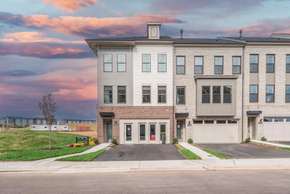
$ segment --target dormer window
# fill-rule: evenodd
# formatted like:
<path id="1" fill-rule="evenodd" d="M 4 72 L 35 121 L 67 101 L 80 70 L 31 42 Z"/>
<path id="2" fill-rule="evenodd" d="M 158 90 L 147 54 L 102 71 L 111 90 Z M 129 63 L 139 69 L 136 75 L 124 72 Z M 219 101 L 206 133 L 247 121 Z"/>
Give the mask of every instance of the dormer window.
<path id="1" fill-rule="evenodd" d="M 151 23 L 147 24 L 147 35 L 148 39 L 154 39 L 152 40 L 160 39 L 160 30 L 161 24 L 159 23 Z"/>

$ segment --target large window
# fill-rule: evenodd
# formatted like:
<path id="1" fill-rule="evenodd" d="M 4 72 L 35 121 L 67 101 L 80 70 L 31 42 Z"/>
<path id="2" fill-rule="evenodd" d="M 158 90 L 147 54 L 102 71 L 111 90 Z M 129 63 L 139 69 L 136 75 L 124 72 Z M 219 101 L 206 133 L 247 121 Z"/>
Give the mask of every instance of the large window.
<path id="1" fill-rule="evenodd" d="M 290 73 L 290 54 L 289 54 L 287 55 L 286 56 L 286 73 Z"/>
<path id="2" fill-rule="evenodd" d="M 211 91 L 210 86 L 202 86 L 202 103 L 210 103 L 210 93 L 211 95 L 210 89 Z"/>
<path id="3" fill-rule="evenodd" d="M 214 59 L 214 73 L 217 74 L 223 74 L 224 68 L 224 60 L 223 56 L 215 56 Z"/>
<path id="4" fill-rule="evenodd" d="M 117 91 L 118 89 L 117 93 L 118 91 L 118 103 L 126 103 L 126 86 L 118 86 Z"/>
<path id="5" fill-rule="evenodd" d="M 273 54 L 267 54 L 266 57 L 266 73 L 274 73 L 275 71 L 275 55 Z"/>
<path id="6" fill-rule="evenodd" d="M 126 55 L 124 54 L 121 54 L 117 55 L 117 71 L 120 72 L 125 72 L 126 70 Z"/>
<path id="7" fill-rule="evenodd" d="M 113 87 L 111 86 L 104 86 L 104 103 L 107 104 L 112 104 L 113 102 Z"/>
<path id="8" fill-rule="evenodd" d="M 106 72 L 112 72 L 113 70 L 113 56 L 110 54 L 107 54 L 103 55 L 103 71 Z"/>
<path id="9" fill-rule="evenodd" d="M 183 86 L 177 86 L 176 89 L 176 103 L 179 104 L 185 104 L 185 87 Z"/>
<path id="10" fill-rule="evenodd" d="M 140 141 L 145 141 L 146 139 L 146 125 L 144 124 L 140 124 L 139 127 L 139 137 Z"/>
<path id="11" fill-rule="evenodd" d="M 266 103 L 273 103 L 275 100 L 275 86 L 273 85 L 266 85 Z"/>
<path id="12" fill-rule="evenodd" d="M 197 74 L 203 74 L 204 66 L 204 57 L 202 56 L 195 56 L 194 61 L 194 73 Z"/>
<path id="13" fill-rule="evenodd" d="M 166 86 L 158 86 L 158 103 L 166 103 L 166 98 L 167 100 L 166 95 Z"/>
<path id="14" fill-rule="evenodd" d="M 290 103 L 290 85 L 286 85 L 285 88 L 285 101 L 286 103 Z"/>
<path id="15" fill-rule="evenodd" d="M 223 89 L 223 103 L 232 103 L 232 87 L 230 86 L 224 86 Z"/>
<path id="16" fill-rule="evenodd" d="M 185 61 L 185 56 L 177 56 L 176 59 L 176 74 L 185 74 L 185 63 L 186 59 Z"/>
<path id="17" fill-rule="evenodd" d="M 221 86 L 213 86 L 213 103 L 221 103 Z"/>
<path id="18" fill-rule="evenodd" d="M 232 59 L 232 73 L 235 74 L 240 74 L 241 72 L 241 56 L 233 56 Z"/>
<path id="19" fill-rule="evenodd" d="M 149 86 L 143 86 L 142 89 L 142 102 L 145 103 L 151 103 L 151 87 Z"/>
<path id="20" fill-rule="evenodd" d="M 258 85 L 256 84 L 251 84 L 249 88 L 249 100 L 251 103 L 258 102 Z"/>
<path id="21" fill-rule="evenodd" d="M 143 54 L 142 57 L 142 72 L 151 72 L 151 55 L 149 54 Z"/>
<path id="22" fill-rule="evenodd" d="M 159 54 L 158 57 L 158 72 L 167 72 L 167 55 L 165 54 Z"/>
<path id="23" fill-rule="evenodd" d="M 257 54 L 251 54 L 250 57 L 250 73 L 258 73 L 259 71 L 259 55 Z"/>

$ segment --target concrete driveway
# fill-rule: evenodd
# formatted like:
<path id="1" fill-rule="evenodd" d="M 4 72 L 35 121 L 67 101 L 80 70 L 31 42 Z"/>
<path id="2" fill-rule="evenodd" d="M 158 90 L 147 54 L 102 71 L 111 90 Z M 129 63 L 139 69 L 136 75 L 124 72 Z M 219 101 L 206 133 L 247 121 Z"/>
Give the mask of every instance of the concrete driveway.
<path id="1" fill-rule="evenodd" d="M 198 144 L 198 147 L 202 148 L 206 148 L 218 151 L 223 153 L 227 156 L 231 158 L 243 159 L 250 158 L 266 158 L 264 159 L 271 158 L 290 158 L 290 152 L 288 151 L 273 147 L 248 143 L 250 144 Z"/>
<path id="2" fill-rule="evenodd" d="M 105 153 L 97 158 L 95 159 L 98 161 L 128 161 L 161 160 L 184 160 L 184 159 L 179 153 L 174 145 L 152 144 L 135 144 L 133 145 L 121 145 L 115 146 L 106 151 Z"/>

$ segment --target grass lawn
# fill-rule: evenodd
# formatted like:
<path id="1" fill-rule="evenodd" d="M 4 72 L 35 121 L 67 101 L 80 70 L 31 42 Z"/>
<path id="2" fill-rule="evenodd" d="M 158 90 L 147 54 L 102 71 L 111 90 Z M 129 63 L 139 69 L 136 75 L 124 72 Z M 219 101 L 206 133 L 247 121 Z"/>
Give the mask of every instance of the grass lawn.
<path id="1" fill-rule="evenodd" d="M 49 132 L 40 132 L 32 131 L 28 129 L 12 129 L 10 130 L 0 132 L 0 161 L 28 161 L 42 159 L 70 154 L 77 153 L 81 152 L 89 148 L 89 146 L 85 147 L 72 148 L 65 145 L 69 144 L 74 143 L 76 135 L 67 134 L 54 132 L 51 133 L 52 139 L 52 145 L 53 149 L 48 151 Z"/>
<path id="2" fill-rule="evenodd" d="M 105 151 L 105 149 L 101 149 L 103 150 L 100 150 L 96 152 L 86 154 L 75 156 L 63 158 L 58 160 L 59 161 L 92 161 L 98 157 L 98 156 L 102 155 Z"/>
<path id="3" fill-rule="evenodd" d="M 228 159 L 232 158 L 228 156 L 222 152 L 219 152 L 219 151 L 208 148 L 202 148 L 203 151 L 204 149 L 204 151 L 209 153 L 210 154 L 215 156 L 221 159 Z"/>
<path id="4" fill-rule="evenodd" d="M 180 145 L 178 144 L 176 144 L 176 147 L 180 154 L 185 158 L 189 160 L 197 160 L 202 159 L 194 153 L 187 149 L 186 149 Z"/>

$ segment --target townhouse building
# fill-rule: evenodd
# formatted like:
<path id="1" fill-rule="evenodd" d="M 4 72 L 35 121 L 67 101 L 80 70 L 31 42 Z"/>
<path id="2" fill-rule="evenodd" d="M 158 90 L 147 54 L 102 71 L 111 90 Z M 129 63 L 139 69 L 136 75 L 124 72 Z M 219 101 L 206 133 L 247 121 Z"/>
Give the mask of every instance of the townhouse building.
<path id="1" fill-rule="evenodd" d="M 269 37 L 227 37 L 211 39 L 183 38 L 173 38 L 160 35 L 160 23 L 149 23 L 147 27 L 147 34 L 143 37 L 129 37 L 94 39 L 86 39 L 87 43 L 97 56 L 97 90 L 99 106 L 97 112 L 97 129 L 99 140 L 103 142 L 111 141 L 115 138 L 121 144 L 154 143 L 171 143 L 174 137 L 181 141 L 186 141 L 191 137 L 195 143 L 238 143 L 243 141 L 247 138 L 258 139 L 263 137 L 275 141 L 290 141 L 290 37 L 282 34 Z"/>

